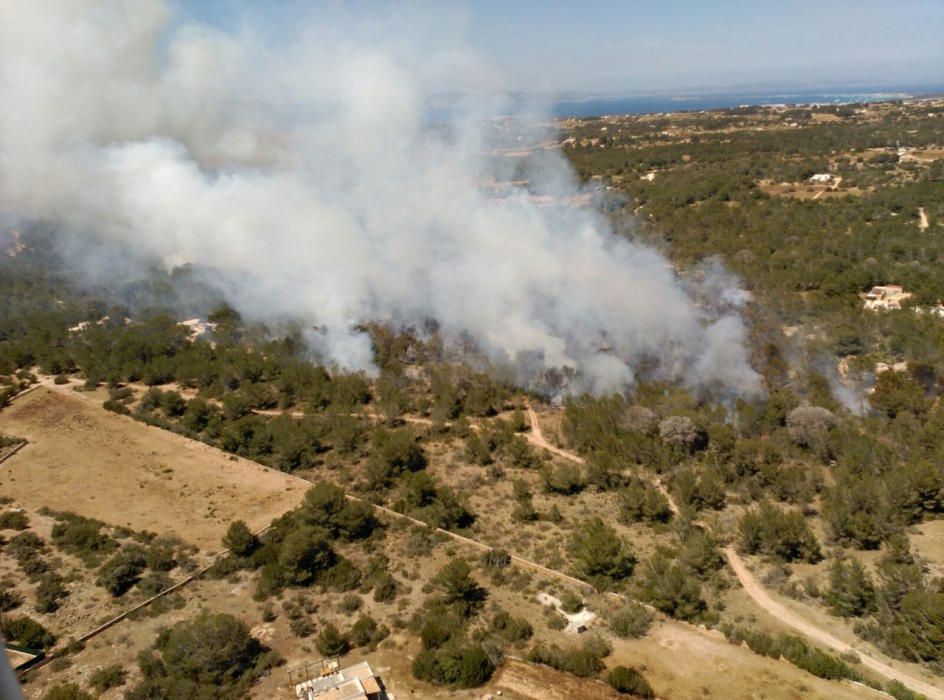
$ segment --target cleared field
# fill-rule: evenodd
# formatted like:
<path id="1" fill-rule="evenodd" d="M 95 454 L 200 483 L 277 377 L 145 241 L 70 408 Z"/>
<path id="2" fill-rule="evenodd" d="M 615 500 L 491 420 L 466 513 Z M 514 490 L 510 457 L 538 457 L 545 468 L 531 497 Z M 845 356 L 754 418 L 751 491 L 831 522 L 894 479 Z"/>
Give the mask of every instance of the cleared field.
<path id="1" fill-rule="evenodd" d="M 221 537 L 232 520 L 241 519 L 257 530 L 299 503 L 306 489 L 306 482 L 249 461 L 232 457 L 214 448 L 103 410 L 99 405 L 64 392 L 41 388 L 24 395 L 0 413 L 0 432 L 26 438 L 30 443 L 4 462 L 0 470 L 0 493 L 33 510 L 45 506 L 54 510 L 69 511 L 139 530 L 173 534 L 208 553 L 219 549 Z"/>

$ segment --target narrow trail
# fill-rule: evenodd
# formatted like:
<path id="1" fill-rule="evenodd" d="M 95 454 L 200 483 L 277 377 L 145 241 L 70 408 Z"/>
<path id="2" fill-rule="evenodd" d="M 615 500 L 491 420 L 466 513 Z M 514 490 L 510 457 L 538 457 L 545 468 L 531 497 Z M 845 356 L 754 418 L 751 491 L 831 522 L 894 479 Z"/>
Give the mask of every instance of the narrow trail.
<path id="1" fill-rule="evenodd" d="M 929 220 L 924 208 L 920 207 L 918 210 L 919 214 L 919 220 L 918 224 L 919 230 L 923 231 L 929 228 Z"/>

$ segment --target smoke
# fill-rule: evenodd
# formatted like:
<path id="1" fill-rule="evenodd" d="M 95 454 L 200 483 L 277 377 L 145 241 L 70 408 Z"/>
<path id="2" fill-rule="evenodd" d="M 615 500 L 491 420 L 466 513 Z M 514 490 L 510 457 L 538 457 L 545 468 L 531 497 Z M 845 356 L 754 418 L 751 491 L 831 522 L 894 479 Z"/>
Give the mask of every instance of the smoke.
<path id="1" fill-rule="evenodd" d="M 541 133 L 515 131 L 521 120 L 491 120 L 502 106 L 494 97 L 454 99 L 447 110 L 432 110 L 433 98 L 447 86 L 492 96 L 500 85 L 486 62 L 461 46 L 461 21 L 446 16 L 415 25 L 415 17 L 385 17 L 366 29 L 347 30 L 347 17 L 313 15 L 270 37 L 249 22 L 233 32 L 180 22 L 160 0 L 38 0 L 0 4 L 0 208 L 21 219 L 53 223 L 69 233 L 73 251 L 93 240 L 158 259 L 168 266 L 190 263 L 215 269 L 226 279 L 231 303 L 249 319 L 294 318 L 325 330 L 312 338 L 327 359 L 349 369 L 370 369 L 370 344 L 356 324 L 373 319 L 412 327 L 434 318 L 447 341 L 469 336 L 495 365 L 542 370 L 569 368 L 577 378 L 574 388 L 598 393 L 631 389 L 639 366 L 657 366 L 656 375 L 733 395 L 755 395 L 761 384 L 748 362 L 735 288 L 715 275 L 700 289 L 723 301 L 724 309 L 701 303 L 657 252 L 613 234 L 595 212 L 567 203 L 580 189 L 562 156 L 545 150 L 525 175 L 540 187 L 541 197 L 509 181 L 520 161 L 501 155 L 502 147 L 532 143 Z"/>

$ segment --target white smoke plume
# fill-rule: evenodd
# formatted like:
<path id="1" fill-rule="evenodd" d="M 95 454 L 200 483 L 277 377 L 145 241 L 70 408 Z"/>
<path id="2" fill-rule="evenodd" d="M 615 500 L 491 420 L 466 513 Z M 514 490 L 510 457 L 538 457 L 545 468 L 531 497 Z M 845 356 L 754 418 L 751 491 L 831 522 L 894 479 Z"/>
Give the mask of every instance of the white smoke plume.
<path id="1" fill-rule="evenodd" d="M 318 341 L 328 360 L 351 369 L 370 367 L 369 338 L 352 329 L 361 321 L 379 320 L 410 327 L 434 318 L 447 340 L 469 335 L 496 365 L 575 369 L 581 389 L 602 393 L 632 388 L 639 363 L 658 364 L 660 376 L 676 378 L 695 388 L 721 388 L 727 395 L 755 395 L 761 383 L 748 364 L 744 326 L 733 308 L 718 315 L 697 303 L 657 252 L 612 234 L 598 216 L 586 209 L 537 202 L 525 188 L 508 185 L 499 199 L 485 183 L 509 180 L 510 161 L 490 154 L 497 128 L 494 99 L 468 99 L 437 122 L 430 120 L 430 99 L 445 87 L 500 88 L 486 61 L 463 48 L 453 24 L 410 30 L 408 22 L 389 33 L 346 31 L 345 24 L 314 15 L 272 42 L 250 25 L 233 32 L 178 21 L 162 0 L 34 0 L 0 3 L 0 210 L 20 218 L 54 223 L 79 241 L 88 236 L 156 257 L 169 266 L 190 262 L 219 269 L 231 282 L 232 304 L 249 318 L 295 318 L 326 329 Z M 579 191 L 564 158 L 549 150 L 540 160 L 540 185 L 559 202 Z"/>

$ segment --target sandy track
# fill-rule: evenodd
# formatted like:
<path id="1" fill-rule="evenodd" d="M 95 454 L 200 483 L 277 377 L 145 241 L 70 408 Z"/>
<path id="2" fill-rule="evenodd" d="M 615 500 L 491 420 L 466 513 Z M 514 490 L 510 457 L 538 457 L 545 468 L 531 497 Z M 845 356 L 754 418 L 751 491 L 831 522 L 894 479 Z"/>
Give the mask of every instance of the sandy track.
<path id="1" fill-rule="evenodd" d="M 830 648 L 840 653 L 855 651 L 863 665 L 888 678 L 899 681 L 912 690 L 922 693 L 932 700 L 944 700 L 944 690 L 874 658 L 853 647 L 804 619 L 772 598 L 763 586 L 747 568 L 743 560 L 732 547 L 726 547 L 724 553 L 730 566 L 745 590 L 758 605 L 779 620 L 817 643 Z"/>
<path id="2" fill-rule="evenodd" d="M 585 464 L 585 459 L 575 453 L 556 447 L 547 441 L 542 432 L 537 415 L 530 403 L 527 408 L 531 429 L 528 433 L 525 433 L 525 437 L 529 443 L 537 447 L 545 449 L 554 454 L 568 460 L 581 464 Z"/>

